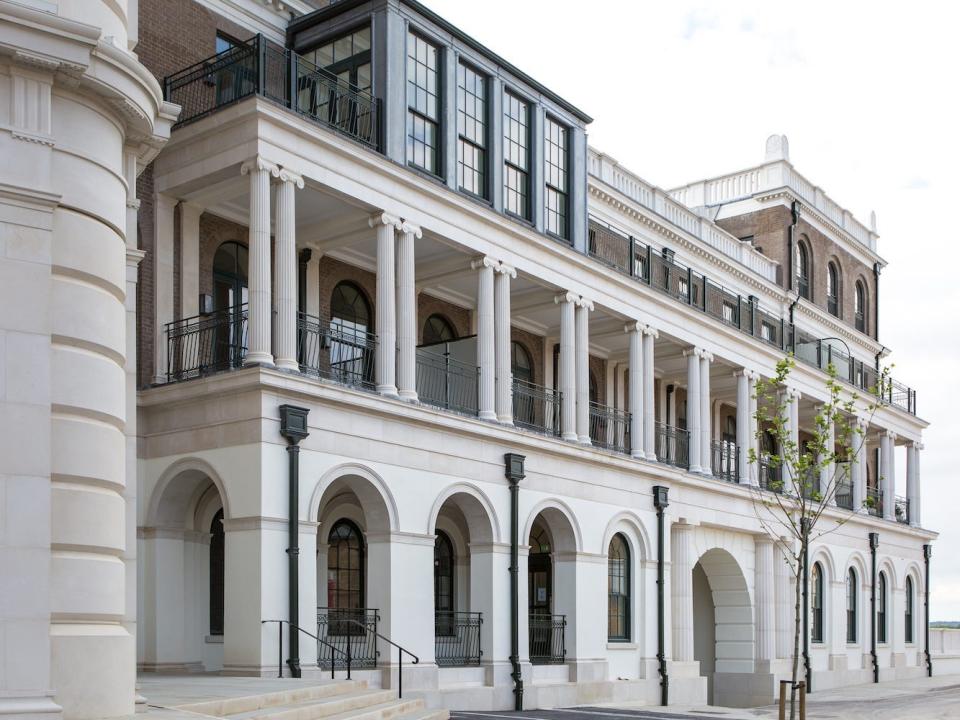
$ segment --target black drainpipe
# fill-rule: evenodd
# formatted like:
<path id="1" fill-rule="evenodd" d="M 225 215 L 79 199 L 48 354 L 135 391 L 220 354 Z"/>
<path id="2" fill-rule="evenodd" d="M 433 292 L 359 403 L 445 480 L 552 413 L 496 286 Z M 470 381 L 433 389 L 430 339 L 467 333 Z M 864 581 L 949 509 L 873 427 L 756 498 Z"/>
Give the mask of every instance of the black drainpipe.
<path id="1" fill-rule="evenodd" d="M 874 336 L 875 340 L 879 341 L 879 279 L 881 270 L 881 266 L 879 262 L 873 264 L 874 265 L 873 269 L 875 281 L 874 300 Z"/>
<path id="2" fill-rule="evenodd" d="M 509 482 L 510 488 L 511 510 L 511 554 L 510 565 L 511 649 L 510 661 L 512 668 L 511 676 L 514 682 L 515 711 L 523 711 L 523 683 L 519 655 L 519 534 L 519 482 L 525 478 L 524 466 L 525 456 L 507 452 L 504 456 L 505 466 L 505 475 Z"/>
<path id="3" fill-rule="evenodd" d="M 869 535 L 869 543 L 871 554 L 871 654 L 873 669 L 873 683 L 879 683 L 879 670 L 876 641 L 876 601 L 877 575 L 876 554 L 879 543 L 879 536 L 877 532 L 871 532 Z"/>
<path id="4" fill-rule="evenodd" d="M 809 545 L 810 519 L 804 516 L 801 520 L 801 532 L 803 539 L 802 573 L 803 577 L 803 655 L 806 685 L 806 692 L 810 693 L 812 689 L 811 685 L 812 677 L 809 649 L 809 618 L 810 614 L 809 605 Z"/>
<path id="5" fill-rule="evenodd" d="M 923 547 L 923 552 L 925 568 L 924 599 L 924 605 L 925 623 L 924 627 L 925 641 L 925 658 L 928 677 L 932 677 L 932 660 L 930 652 L 930 641 L 929 630 L 930 624 L 929 601 L 930 573 L 930 560 L 932 552 L 932 546 L 926 543 Z"/>
<path id="6" fill-rule="evenodd" d="M 289 485 L 288 530 L 288 612 L 288 643 L 290 656 L 287 661 L 291 677 L 300 678 L 301 674 L 299 655 L 299 636 L 296 627 L 299 621 L 299 571 L 298 567 L 299 549 L 298 543 L 299 525 L 299 442 L 308 436 L 307 425 L 308 409 L 285 404 L 280 406 L 281 425 L 280 433 L 288 442 L 287 448 L 289 463 L 288 475 Z"/>
<path id="7" fill-rule="evenodd" d="M 669 681 L 665 651 L 665 566 L 664 549 L 665 525 L 664 511 L 668 504 L 668 488 L 663 486 L 653 486 L 653 500 L 657 512 L 658 534 L 658 546 L 657 582 L 658 592 L 657 600 L 658 624 L 658 655 L 659 671 L 661 678 L 661 706 L 667 706 L 669 699 Z"/>

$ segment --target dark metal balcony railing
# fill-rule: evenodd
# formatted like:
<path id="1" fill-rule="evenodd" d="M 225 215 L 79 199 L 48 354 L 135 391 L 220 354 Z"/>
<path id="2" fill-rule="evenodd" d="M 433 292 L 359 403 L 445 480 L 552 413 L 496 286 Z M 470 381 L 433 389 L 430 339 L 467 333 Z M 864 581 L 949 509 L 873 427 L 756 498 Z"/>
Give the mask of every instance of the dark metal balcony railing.
<path id="1" fill-rule="evenodd" d="M 566 615 L 531 613 L 529 617 L 529 656 L 532 664 L 559 664 L 565 662 L 565 639 Z"/>
<path id="2" fill-rule="evenodd" d="M 479 665 L 482 657 L 481 636 L 482 614 L 478 612 L 465 612 L 435 611 L 435 655 L 437 666 L 454 666 Z"/>
<path id="3" fill-rule="evenodd" d="M 849 510 L 853 510 L 853 483 L 849 480 L 842 480 L 838 482 L 835 496 L 836 506 Z"/>
<path id="4" fill-rule="evenodd" d="M 689 468 L 689 431 L 658 422 L 655 425 L 655 445 L 657 460 L 663 463 L 687 469 Z"/>
<path id="5" fill-rule="evenodd" d="M 877 517 L 882 517 L 884 509 L 884 501 L 883 492 L 881 489 L 868 486 L 866 490 L 866 505 L 868 513 Z"/>
<path id="6" fill-rule="evenodd" d="M 451 357 L 448 351 L 440 353 L 419 350 L 416 359 L 416 387 L 419 400 L 424 403 L 466 414 L 474 415 L 478 414 L 478 394 L 479 368 L 459 361 Z"/>
<path id="7" fill-rule="evenodd" d="M 561 424 L 560 415 L 562 392 L 514 378 L 513 383 L 513 420 L 515 425 L 556 436 L 561 435 Z"/>
<path id="8" fill-rule="evenodd" d="M 910 519 L 910 503 L 908 499 L 903 497 L 897 496 L 895 497 L 894 514 L 895 520 L 900 523 L 908 524 Z"/>
<path id="9" fill-rule="evenodd" d="M 769 454 L 765 453 L 760 455 L 757 468 L 759 485 L 762 489 L 774 492 L 782 493 L 784 489 L 782 479 L 782 468 L 771 461 Z"/>
<path id="10" fill-rule="evenodd" d="M 378 662 L 377 633 L 379 617 L 378 610 L 365 608 L 351 609 L 318 607 L 317 612 L 317 635 L 325 644 L 320 645 L 319 650 L 318 665 L 324 668 L 337 667 L 346 667 L 345 656 L 349 653 L 352 668 L 375 668 Z"/>
<path id="11" fill-rule="evenodd" d="M 722 440 L 711 442 L 711 469 L 714 477 L 727 482 L 736 483 L 740 482 L 738 462 L 740 449 L 734 442 Z"/>
<path id="12" fill-rule="evenodd" d="M 379 100 L 302 57 L 258 35 L 225 51 L 166 77 L 164 81 L 164 99 L 181 105 L 182 111 L 175 128 L 197 120 L 250 96 L 259 95 L 279 104 L 311 120 L 343 134 L 376 150 L 380 148 L 380 105 Z"/>
<path id="13" fill-rule="evenodd" d="M 598 403 L 590 402 L 589 409 L 589 431 L 592 444 L 596 446 L 628 454 L 631 450 L 630 443 L 630 413 Z"/>
<path id="14" fill-rule="evenodd" d="M 302 372 L 332 380 L 339 383 L 371 389 L 375 387 L 375 359 L 377 340 L 375 334 L 366 331 L 352 323 L 335 318 L 331 320 L 302 313 L 298 313 L 299 361 Z"/>
<path id="15" fill-rule="evenodd" d="M 171 381 L 195 378 L 214 372 L 242 367 L 247 348 L 247 305 L 241 305 L 173 322 L 166 324 L 167 350 L 167 380 Z"/>

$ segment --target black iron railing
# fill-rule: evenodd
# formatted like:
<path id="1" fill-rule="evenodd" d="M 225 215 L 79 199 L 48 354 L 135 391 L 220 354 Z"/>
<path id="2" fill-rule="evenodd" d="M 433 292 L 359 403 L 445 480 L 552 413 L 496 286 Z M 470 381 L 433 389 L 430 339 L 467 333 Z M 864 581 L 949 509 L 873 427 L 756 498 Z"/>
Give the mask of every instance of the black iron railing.
<path id="1" fill-rule="evenodd" d="M 727 482 L 736 483 L 740 482 L 739 471 L 739 447 L 733 442 L 722 440 L 711 442 L 711 469 L 714 477 Z"/>
<path id="2" fill-rule="evenodd" d="M 478 414 L 478 394 L 479 368 L 459 361 L 451 357 L 449 352 L 437 353 L 418 349 L 416 360 L 416 385 L 418 397 L 420 401 L 431 405 L 472 415 Z"/>
<path id="3" fill-rule="evenodd" d="M 326 378 L 342 384 L 371 389 L 375 387 L 375 359 L 377 340 L 376 335 L 361 328 L 352 323 L 335 318 L 331 320 L 298 312 L 299 363 L 302 372 Z"/>
<path id="4" fill-rule="evenodd" d="M 631 450 L 630 443 L 630 413 L 595 402 L 589 402 L 589 432 L 592 444 L 601 447 L 623 453 L 629 454 Z"/>
<path id="5" fill-rule="evenodd" d="M 183 380 L 201 376 L 214 372 L 240 367 L 243 363 L 247 348 L 247 305 L 241 305 L 173 322 L 166 324 L 167 352 L 167 381 Z"/>
<path id="6" fill-rule="evenodd" d="M 349 657 L 353 668 L 375 668 L 378 663 L 378 654 L 376 636 L 379 618 L 378 609 L 359 609 L 325 608 L 320 606 L 317 610 L 317 635 L 324 642 L 319 648 L 318 664 L 322 667 L 346 667 L 346 658 Z"/>
<path id="7" fill-rule="evenodd" d="M 283 654 L 283 631 L 284 625 L 317 641 L 319 648 L 325 648 L 330 654 L 342 659 L 342 666 L 346 668 L 346 679 L 351 679 L 352 670 L 350 657 L 348 653 L 328 643 L 324 640 L 297 625 L 286 620 L 278 620 L 268 619 L 260 621 L 262 625 L 270 623 L 277 623 L 278 627 L 278 677 L 282 678 L 284 662 Z M 335 679 L 335 664 L 330 662 L 329 667 L 331 674 L 331 679 Z M 317 665 L 321 667 L 320 658 L 318 657 Z"/>
<path id="8" fill-rule="evenodd" d="M 762 453 L 757 461 L 758 469 L 758 480 L 760 488 L 773 492 L 782 493 L 784 489 L 782 479 L 782 468 L 771 460 L 769 453 Z"/>
<path id="9" fill-rule="evenodd" d="M 848 510 L 853 510 L 853 483 L 849 480 L 840 480 L 837 485 L 837 489 L 835 495 L 835 501 L 837 506 Z"/>
<path id="10" fill-rule="evenodd" d="M 866 505 L 868 513 L 877 517 L 883 517 L 884 507 L 884 498 L 882 489 L 867 486 L 866 492 Z"/>
<path id="11" fill-rule="evenodd" d="M 560 416 L 562 393 L 556 390 L 515 378 L 513 382 L 513 420 L 515 425 L 552 435 L 560 436 L 561 432 L 561 421 Z"/>
<path id="12" fill-rule="evenodd" d="M 182 111 L 175 128 L 197 120 L 247 97 L 259 95 L 279 104 L 309 119 L 377 150 L 381 147 L 381 116 L 379 100 L 293 52 L 258 35 L 234 47 L 166 77 L 164 81 L 164 99 L 181 105 Z"/>
<path id="13" fill-rule="evenodd" d="M 565 642 L 566 615 L 531 613 L 529 617 L 529 656 L 532 664 L 559 664 L 565 662 L 566 653 Z"/>
<path id="14" fill-rule="evenodd" d="M 687 469 L 689 468 L 689 431 L 658 422 L 655 425 L 655 447 L 657 459 L 660 462 Z"/>
<path id="15" fill-rule="evenodd" d="M 909 523 L 910 515 L 910 503 L 908 499 L 903 497 L 897 496 L 895 498 L 894 513 L 895 520 L 900 523 L 907 524 Z"/>
<path id="16" fill-rule="evenodd" d="M 479 665 L 482 657 L 481 640 L 482 613 L 476 612 L 435 611 L 435 655 L 437 666 L 454 666 Z"/>

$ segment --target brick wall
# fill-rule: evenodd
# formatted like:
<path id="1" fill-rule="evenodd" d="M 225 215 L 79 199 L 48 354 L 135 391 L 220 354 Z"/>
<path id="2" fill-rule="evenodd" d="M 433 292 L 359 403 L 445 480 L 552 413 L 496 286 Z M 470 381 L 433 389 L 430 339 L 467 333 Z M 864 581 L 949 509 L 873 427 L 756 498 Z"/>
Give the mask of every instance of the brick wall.
<path id="1" fill-rule="evenodd" d="M 471 323 L 471 311 L 431 295 L 425 292 L 420 292 L 417 299 L 418 325 L 417 333 L 418 343 L 423 343 L 423 329 L 428 318 L 435 314 L 439 315 L 449 322 L 458 337 L 465 337 L 472 334 Z"/>
<path id="2" fill-rule="evenodd" d="M 353 283 L 361 290 L 369 305 L 372 322 L 376 314 L 376 274 L 345 263 L 328 256 L 323 256 L 320 261 L 319 268 L 320 279 L 319 284 L 320 291 L 319 309 L 322 317 L 330 317 L 330 306 L 333 290 L 340 281 L 349 281 Z M 374 324 L 374 331 L 377 330 Z"/>
<path id="3" fill-rule="evenodd" d="M 544 338 L 524 330 L 512 326 L 511 331 L 511 340 L 518 343 L 527 350 L 530 355 L 533 368 L 533 373 L 532 382 L 539 385 L 544 385 L 544 359 L 546 350 Z"/>

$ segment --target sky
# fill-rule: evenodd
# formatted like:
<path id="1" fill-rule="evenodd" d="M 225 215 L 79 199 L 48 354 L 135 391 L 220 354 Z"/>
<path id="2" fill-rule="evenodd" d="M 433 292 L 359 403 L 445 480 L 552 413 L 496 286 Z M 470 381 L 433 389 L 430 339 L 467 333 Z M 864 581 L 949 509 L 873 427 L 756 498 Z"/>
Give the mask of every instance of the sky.
<path id="1" fill-rule="evenodd" d="M 650 182 L 665 188 L 761 163 L 766 136 L 775 133 L 788 135 L 791 161 L 800 172 L 868 226 L 870 211 L 877 212 L 880 254 L 888 263 L 880 282 L 880 341 L 892 350 L 893 376 L 918 390 L 918 414 L 929 422 L 920 461 L 923 525 L 940 532 L 931 561 L 931 620 L 960 620 L 960 489 L 956 476 L 960 446 L 960 415 L 953 409 L 960 400 L 960 241 L 950 211 L 960 192 L 960 95 L 958 91 L 960 2 L 688 2 L 525 0 L 424 0 L 429 7 L 593 117 L 588 141 Z M 905 452 L 899 447 L 898 484 L 903 495 Z"/>

